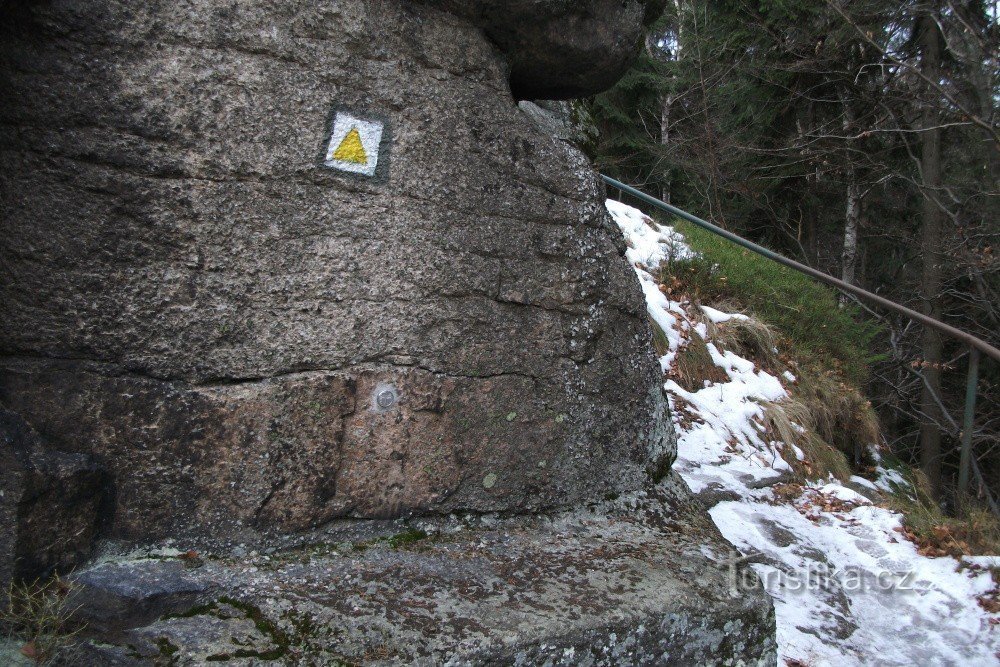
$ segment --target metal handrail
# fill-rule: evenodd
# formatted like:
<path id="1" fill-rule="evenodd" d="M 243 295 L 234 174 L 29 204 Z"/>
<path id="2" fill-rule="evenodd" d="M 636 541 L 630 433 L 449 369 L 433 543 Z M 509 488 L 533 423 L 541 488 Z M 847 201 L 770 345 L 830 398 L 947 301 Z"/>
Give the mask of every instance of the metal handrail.
<path id="1" fill-rule="evenodd" d="M 959 483 L 960 496 L 967 492 L 971 462 L 971 441 L 977 392 L 980 352 L 1000 363 L 1000 350 L 985 341 L 927 315 L 909 308 L 758 245 L 720 227 L 649 195 L 604 174 L 599 175 L 605 183 L 654 207 L 683 219 L 771 260 L 814 278 L 843 292 L 853 295 L 937 330 L 968 345 L 970 350 L 969 371 L 967 381 L 964 420 L 961 436 Z M 984 481 L 980 478 L 979 482 L 985 486 Z"/>

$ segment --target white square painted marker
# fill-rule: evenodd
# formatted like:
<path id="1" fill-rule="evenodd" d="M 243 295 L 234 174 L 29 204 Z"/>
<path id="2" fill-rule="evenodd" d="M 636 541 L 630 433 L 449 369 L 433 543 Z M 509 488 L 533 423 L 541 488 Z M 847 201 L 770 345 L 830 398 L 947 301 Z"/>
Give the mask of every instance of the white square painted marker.
<path id="1" fill-rule="evenodd" d="M 325 166 L 342 171 L 371 177 L 375 175 L 379 157 L 379 152 L 384 130 L 384 122 L 377 120 L 360 118 L 344 111 L 336 111 L 332 130 L 324 160 Z"/>

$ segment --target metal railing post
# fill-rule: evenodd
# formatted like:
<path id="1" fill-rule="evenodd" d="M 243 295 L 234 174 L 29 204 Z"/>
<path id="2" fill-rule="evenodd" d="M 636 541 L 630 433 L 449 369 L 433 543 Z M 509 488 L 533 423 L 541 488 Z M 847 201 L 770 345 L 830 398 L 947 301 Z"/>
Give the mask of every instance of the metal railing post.
<path id="1" fill-rule="evenodd" d="M 969 366 L 966 391 L 964 420 L 961 437 L 960 466 L 959 471 L 958 490 L 959 500 L 963 499 L 967 494 L 970 474 L 972 441 L 977 390 L 980 352 L 975 348 L 970 348 Z"/>
<path id="2" fill-rule="evenodd" d="M 681 218 L 758 254 L 829 285 L 845 293 L 852 294 L 864 300 L 905 316 L 912 320 L 933 328 L 966 344 L 1000 363 L 1000 349 L 964 331 L 849 283 L 763 247 L 674 206 L 668 204 L 606 175 L 598 174 L 605 183 L 656 208 Z"/>

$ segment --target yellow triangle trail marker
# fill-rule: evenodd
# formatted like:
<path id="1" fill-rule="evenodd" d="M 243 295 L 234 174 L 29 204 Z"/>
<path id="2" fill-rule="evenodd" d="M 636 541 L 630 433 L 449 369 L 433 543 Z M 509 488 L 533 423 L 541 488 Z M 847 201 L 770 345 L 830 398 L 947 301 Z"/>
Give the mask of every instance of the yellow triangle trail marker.
<path id="1" fill-rule="evenodd" d="M 354 127 L 348 133 L 333 154 L 333 158 L 340 161 L 362 165 L 368 165 L 368 157 L 363 145 L 358 129 Z"/>
<path id="2" fill-rule="evenodd" d="M 335 109 L 332 126 L 329 131 L 322 166 L 341 172 L 368 177 L 384 177 L 387 169 L 388 143 L 383 141 L 383 137 L 386 133 L 386 121 L 376 117 L 360 117 L 342 109 Z"/>

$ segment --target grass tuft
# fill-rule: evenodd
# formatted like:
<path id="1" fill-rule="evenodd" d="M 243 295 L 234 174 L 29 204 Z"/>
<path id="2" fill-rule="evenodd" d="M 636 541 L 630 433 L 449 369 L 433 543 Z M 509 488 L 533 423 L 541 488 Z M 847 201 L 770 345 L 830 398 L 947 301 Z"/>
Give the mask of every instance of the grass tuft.
<path id="1" fill-rule="evenodd" d="M 672 219 L 664 221 L 674 226 L 700 256 L 689 259 L 674 259 L 663 266 L 662 282 L 677 284 L 697 303 L 736 302 L 754 313 L 760 321 L 765 322 L 785 341 L 791 354 L 800 359 L 816 358 L 854 385 L 862 387 L 869 375 L 869 364 L 878 359 L 869 352 L 871 340 L 880 332 L 877 325 L 863 318 L 859 308 L 840 305 L 835 291 L 805 276 L 684 221 Z"/>
<path id="2" fill-rule="evenodd" d="M 746 358 L 754 358 L 760 366 L 769 369 L 777 369 L 780 365 L 778 354 L 778 337 L 770 326 L 763 323 L 757 316 L 746 318 L 735 318 L 715 325 L 709 322 L 711 335 L 723 349 L 729 350 Z M 721 305 L 717 308 L 724 309 L 726 305 Z M 736 308 L 726 312 L 736 312 Z"/>
<path id="3" fill-rule="evenodd" d="M 39 665 L 64 664 L 73 664 L 74 654 L 78 636 L 85 628 L 81 625 L 74 623 L 73 617 L 79 608 L 70 602 L 72 585 L 63 578 L 57 576 L 48 579 L 31 582 L 11 582 L 6 593 L 6 607 L 0 610 L 0 628 L 9 638 L 24 642 L 21 652 Z"/>
<path id="4" fill-rule="evenodd" d="M 671 377 L 685 390 L 693 392 L 704 388 L 705 381 L 724 382 L 728 380 L 728 376 L 725 371 L 714 363 L 705 341 L 697 333 L 693 332 L 678 351 L 674 361 Z"/>
<path id="5" fill-rule="evenodd" d="M 815 407 L 794 399 L 786 399 L 779 402 L 763 402 L 763 426 L 765 437 L 773 441 L 778 441 L 798 447 L 804 455 L 801 460 L 790 451 L 783 457 L 793 468 L 796 474 L 805 479 L 827 479 L 830 475 L 844 482 L 851 477 L 852 471 L 847 458 L 843 453 L 826 442 L 817 432 L 815 426 Z"/>
<path id="6" fill-rule="evenodd" d="M 874 462 L 871 457 L 871 450 L 879 448 L 882 438 L 878 418 L 871 404 L 857 387 L 839 377 L 837 373 L 814 364 L 797 369 L 798 383 L 795 393 L 799 400 L 811 406 L 814 419 L 813 427 L 821 438 L 841 451 L 858 467 L 872 466 Z"/>

